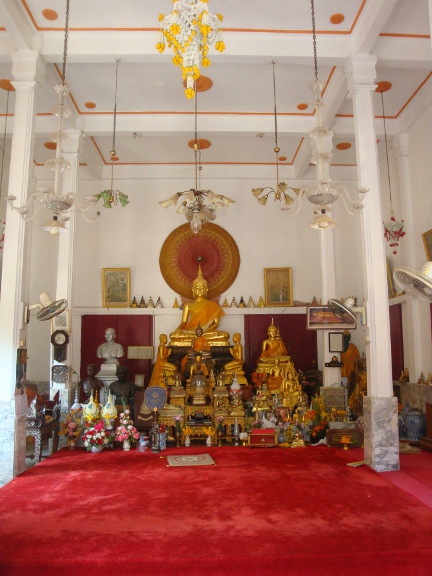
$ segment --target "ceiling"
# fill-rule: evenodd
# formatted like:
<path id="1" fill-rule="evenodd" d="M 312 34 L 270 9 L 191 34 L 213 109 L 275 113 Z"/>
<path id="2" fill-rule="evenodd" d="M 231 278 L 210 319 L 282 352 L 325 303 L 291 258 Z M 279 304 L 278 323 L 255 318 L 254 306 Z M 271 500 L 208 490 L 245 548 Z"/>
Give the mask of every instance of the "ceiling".
<path id="1" fill-rule="evenodd" d="M 194 152 L 187 144 L 194 136 L 194 102 L 186 98 L 179 69 L 172 64 L 170 51 L 158 54 L 158 14 L 172 10 L 172 0 L 70 0 L 70 28 L 66 80 L 71 91 L 73 115 L 66 127 L 83 130 L 85 137 L 80 160 L 98 173 L 111 161 L 116 60 L 120 59 L 118 74 L 116 141 L 117 164 L 129 165 L 194 164 Z M 276 62 L 278 128 L 282 176 L 301 178 L 310 163 L 309 133 L 315 124 L 312 85 L 314 72 L 310 1 L 299 0 L 209 0 L 209 12 L 222 14 L 226 49 L 221 55 L 211 45 L 209 53 L 211 65 L 200 72 L 212 80 L 212 89 L 198 94 L 198 135 L 212 144 L 202 152 L 202 164 L 248 166 L 274 163 L 274 114 L 272 60 Z M 427 0 L 315 0 L 318 64 L 319 77 L 324 86 L 324 124 L 334 132 L 333 165 L 355 167 L 356 161 L 352 101 L 348 99 L 344 67 L 350 54 L 372 54 L 377 56 L 377 81 L 390 81 L 393 87 L 384 95 L 387 134 L 389 138 L 410 128 L 431 100 L 431 43 Z M 37 106 L 36 138 L 34 161 L 39 166 L 54 154 L 44 146 L 57 123 L 49 111 L 56 100 L 52 87 L 59 82 L 63 56 L 66 0 L 0 0 L 0 79 L 13 79 L 10 52 L 16 50 L 39 50 L 47 68 Z M 381 95 L 376 93 L 374 97 L 377 137 L 382 139 L 383 129 Z M 5 116 L 7 92 L 0 89 L 0 115 Z M 14 95 L 10 92 L 9 113 L 14 110 Z M 13 120 L 9 115 L 7 133 L 12 132 Z"/>

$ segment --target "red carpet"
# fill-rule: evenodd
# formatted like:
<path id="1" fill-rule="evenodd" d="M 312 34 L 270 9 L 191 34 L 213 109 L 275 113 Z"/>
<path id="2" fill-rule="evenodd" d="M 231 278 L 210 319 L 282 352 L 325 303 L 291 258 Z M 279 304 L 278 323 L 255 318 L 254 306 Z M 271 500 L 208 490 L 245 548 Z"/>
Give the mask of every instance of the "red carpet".
<path id="1" fill-rule="evenodd" d="M 362 450 L 343 451 L 322 446 L 293 449 L 212 448 L 192 446 L 188 448 L 171 448 L 161 454 L 210 453 L 218 466 L 182 468 L 166 467 L 166 460 L 152 453 L 105 451 L 99 454 L 62 450 L 0 489 L 0 575 L 5 576 L 55 576 L 68 573 L 74 576 L 165 575 L 305 575 L 309 576 L 366 575 L 430 575 L 432 563 L 432 510 L 367 467 L 351 468 L 345 463 L 362 459 Z"/>
<path id="2" fill-rule="evenodd" d="M 385 478 L 417 498 L 423 503 L 432 508 L 432 453 L 423 451 L 419 454 L 400 454 L 400 472 L 387 472 L 383 474 Z"/>

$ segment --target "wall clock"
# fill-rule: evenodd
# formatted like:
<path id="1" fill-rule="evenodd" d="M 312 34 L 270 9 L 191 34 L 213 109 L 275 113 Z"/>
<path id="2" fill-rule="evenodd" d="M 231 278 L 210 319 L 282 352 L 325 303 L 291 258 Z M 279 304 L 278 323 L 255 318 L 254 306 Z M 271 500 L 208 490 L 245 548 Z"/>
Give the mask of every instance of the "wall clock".
<path id="1" fill-rule="evenodd" d="M 69 366 L 62 364 L 59 364 L 52 366 L 52 373 L 51 378 L 53 382 L 58 383 L 67 383 L 69 380 L 70 375 L 70 371 Z"/>
<path id="2" fill-rule="evenodd" d="M 69 341 L 69 336 L 67 332 L 63 330 L 55 330 L 51 336 L 51 342 L 54 348 L 54 359 L 58 362 L 63 362 L 66 358 L 66 353 L 67 345 Z"/>

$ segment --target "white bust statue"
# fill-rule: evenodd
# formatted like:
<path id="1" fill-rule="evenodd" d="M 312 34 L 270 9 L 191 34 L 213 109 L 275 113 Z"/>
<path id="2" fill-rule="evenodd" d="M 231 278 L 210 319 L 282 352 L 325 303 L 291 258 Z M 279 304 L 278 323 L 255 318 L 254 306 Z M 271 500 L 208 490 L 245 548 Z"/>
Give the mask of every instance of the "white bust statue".
<path id="1" fill-rule="evenodd" d="M 106 342 L 100 345 L 97 350 L 97 357 L 105 359 L 104 364 L 114 364 L 119 365 L 118 358 L 124 356 L 124 352 L 123 348 L 121 344 L 115 342 L 116 333 L 113 328 L 107 328 L 105 332 L 105 336 Z"/>

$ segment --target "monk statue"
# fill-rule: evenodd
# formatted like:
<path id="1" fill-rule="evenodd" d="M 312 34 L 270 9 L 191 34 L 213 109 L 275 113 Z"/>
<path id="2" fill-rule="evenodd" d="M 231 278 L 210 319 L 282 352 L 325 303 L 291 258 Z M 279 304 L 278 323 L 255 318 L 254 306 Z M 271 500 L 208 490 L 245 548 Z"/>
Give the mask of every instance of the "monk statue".
<path id="1" fill-rule="evenodd" d="M 133 410 L 135 394 L 135 387 L 133 383 L 127 380 L 128 370 L 126 366 L 118 366 L 116 371 L 116 375 L 118 380 L 111 383 L 108 389 L 115 398 L 115 405 L 128 405 L 133 415 Z"/>
<path id="2" fill-rule="evenodd" d="M 104 364 L 114 364 L 119 365 L 118 358 L 124 356 L 124 351 L 122 345 L 114 341 L 116 337 L 116 332 L 114 328 L 107 328 L 105 331 L 105 336 L 106 342 L 100 345 L 97 350 L 97 358 L 104 358 Z"/>
<path id="3" fill-rule="evenodd" d="M 243 353 L 243 347 L 241 343 L 241 333 L 233 333 L 233 339 L 234 345 L 230 349 L 232 360 L 227 363 L 223 366 L 223 370 L 225 377 L 234 373 L 236 374 L 239 384 L 247 384 L 247 381 L 244 375 L 243 364 L 244 364 Z"/>
<path id="4" fill-rule="evenodd" d="M 220 319 L 224 314 L 224 312 L 219 304 L 207 299 L 208 289 L 207 281 L 203 278 L 201 268 L 199 265 L 197 278 L 193 281 L 192 288 L 193 301 L 189 302 L 184 305 L 181 323 L 178 327 L 170 336 L 170 345 L 177 346 L 191 346 L 195 335 L 196 328 L 200 325 L 203 331 L 204 338 L 212 345 L 229 345 L 229 333 L 216 330 Z"/>
<path id="5" fill-rule="evenodd" d="M 161 334 L 159 338 L 159 343 L 157 357 L 153 369 L 152 375 L 150 381 L 149 386 L 161 386 L 166 387 L 165 381 L 169 384 L 174 384 L 174 376 L 177 371 L 177 366 L 167 361 L 171 351 L 166 345 L 167 343 L 167 334 Z"/>
<path id="6" fill-rule="evenodd" d="M 96 371 L 97 373 L 97 368 L 95 364 L 92 363 L 87 365 L 87 377 L 81 381 L 79 385 L 83 392 L 87 402 L 90 397 L 93 393 L 94 398 L 96 395 L 98 391 L 100 396 L 100 391 L 104 386 L 103 382 L 95 377 Z"/>
<path id="7" fill-rule="evenodd" d="M 340 359 L 343 364 L 341 371 L 341 376 L 347 378 L 348 388 L 348 395 L 350 396 L 355 389 L 359 379 L 359 373 L 362 364 L 362 360 L 357 346 L 351 342 L 351 332 L 347 330 L 343 332 L 343 344 L 344 350 L 340 355 Z"/>

